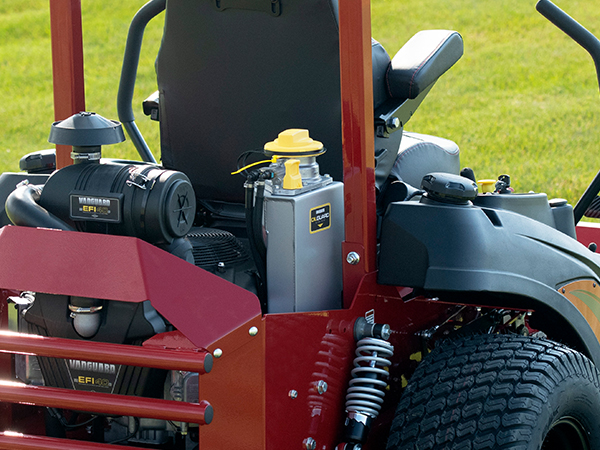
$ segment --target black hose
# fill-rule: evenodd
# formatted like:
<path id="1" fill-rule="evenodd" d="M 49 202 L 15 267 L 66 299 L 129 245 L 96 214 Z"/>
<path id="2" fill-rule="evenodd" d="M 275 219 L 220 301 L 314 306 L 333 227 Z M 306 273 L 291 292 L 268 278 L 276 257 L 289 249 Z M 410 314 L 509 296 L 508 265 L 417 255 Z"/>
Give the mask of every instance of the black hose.
<path id="1" fill-rule="evenodd" d="M 65 230 L 66 231 L 75 231 L 75 229 L 49 212 L 37 203 L 40 198 L 42 190 L 42 186 L 30 185 L 28 184 L 17 187 L 8 197 L 5 204 L 5 210 L 8 217 L 14 225 Z"/>
<path id="2" fill-rule="evenodd" d="M 267 309 L 266 258 L 266 249 L 264 257 L 259 248 L 261 242 L 264 248 L 264 242 L 261 235 L 257 243 L 257 235 L 262 229 L 262 224 L 259 228 L 258 233 L 255 229 L 255 224 L 258 220 L 255 217 L 256 213 L 262 215 L 262 209 L 257 212 L 257 205 L 254 205 L 254 196 L 255 180 L 250 176 L 245 184 L 245 202 L 246 224 L 248 238 L 253 259 L 258 273 L 257 290 L 257 294 L 261 303 L 262 310 L 266 313 Z M 262 220 L 258 223 L 263 223 Z"/>
<path id="3" fill-rule="evenodd" d="M 265 186 L 264 181 L 261 181 L 256 184 L 256 192 L 255 203 L 252 215 L 252 227 L 254 234 L 255 243 L 257 250 L 260 254 L 261 260 L 266 262 L 266 247 L 263 235 L 263 220 L 264 196 Z"/>

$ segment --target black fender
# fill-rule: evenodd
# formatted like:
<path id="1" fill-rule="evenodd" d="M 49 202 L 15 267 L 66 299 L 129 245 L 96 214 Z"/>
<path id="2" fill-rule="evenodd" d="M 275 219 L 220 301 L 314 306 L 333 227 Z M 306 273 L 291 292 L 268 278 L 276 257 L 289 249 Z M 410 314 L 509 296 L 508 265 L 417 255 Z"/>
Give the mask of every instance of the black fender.
<path id="1" fill-rule="evenodd" d="M 572 238 L 552 227 L 520 214 L 504 210 L 478 207 L 471 204 L 455 205 L 429 201 L 425 202 L 398 202 L 390 205 L 382 221 L 379 262 L 378 283 L 419 288 L 439 296 L 461 302 L 537 310 L 542 321 L 547 321 L 562 339 L 590 357 L 596 365 L 600 365 L 600 344 L 590 325 L 576 306 L 563 295 L 562 288 L 577 280 L 587 280 L 598 285 L 600 281 L 600 257 Z"/>

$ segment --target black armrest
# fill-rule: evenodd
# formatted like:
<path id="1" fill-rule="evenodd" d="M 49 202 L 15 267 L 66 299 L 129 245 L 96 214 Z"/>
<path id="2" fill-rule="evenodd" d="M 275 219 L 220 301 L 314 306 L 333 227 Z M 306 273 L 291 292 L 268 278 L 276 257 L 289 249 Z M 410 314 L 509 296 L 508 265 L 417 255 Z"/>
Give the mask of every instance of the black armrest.
<path id="1" fill-rule="evenodd" d="M 389 96 L 393 98 L 408 99 L 414 99 L 423 91 L 433 84 L 443 74 L 459 60 L 463 53 L 463 40 L 458 32 L 446 30 L 425 30 L 417 33 L 397 52 L 392 61 L 387 76 Z"/>
<path id="2" fill-rule="evenodd" d="M 143 111 L 145 115 L 150 116 L 152 120 L 159 121 L 159 91 L 157 90 L 143 101 Z"/>

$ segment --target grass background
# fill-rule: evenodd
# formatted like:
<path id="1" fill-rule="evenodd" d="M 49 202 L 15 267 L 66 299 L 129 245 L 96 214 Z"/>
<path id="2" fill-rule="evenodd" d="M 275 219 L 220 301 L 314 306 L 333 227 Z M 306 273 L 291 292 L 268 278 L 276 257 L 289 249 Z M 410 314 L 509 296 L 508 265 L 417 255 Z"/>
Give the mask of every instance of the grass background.
<path id="1" fill-rule="evenodd" d="M 381 42 L 392 56 L 413 34 L 422 29 L 444 28 L 459 31 L 465 40 L 465 56 L 437 83 L 406 129 L 446 137 L 460 144 L 462 165 L 472 166 L 479 178 L 493 178 L 502 173 L 510 174 L 517 191 L 547 192 L 551 197 L 563 197 L 574 203 L 599 169 L 600 105 L 596 75 L 590 56 L 536 12 L 532 0 L 372 0 L 373 36 Z M 53 117 L 48 0 L 0 0 L 0 171 L 18 170 L 18 160 L 23 154 L 50 146 L 47 139 Z M 139 0 L 82 0 L 83 18 L 87 109 L 116 120 L 116 95 L 128 24 L 136 10 L 144 3 Z M 150 23 L 144 44 L 134 105 L 141 105 L 142 100 L 155 89 L 154 61 L 162 30 L 162 16 Z M 578 19 L 591 31 L 600 36 L 600 8 L 596 0 L 556 0 L 558 4 Z M 158 153 L 158 126 L 142 115 L 141 108 L 135 110 L 138 125 L 154 152 Z M 105 157 L 137 158 L 130 142 L 104 148 Z"/>

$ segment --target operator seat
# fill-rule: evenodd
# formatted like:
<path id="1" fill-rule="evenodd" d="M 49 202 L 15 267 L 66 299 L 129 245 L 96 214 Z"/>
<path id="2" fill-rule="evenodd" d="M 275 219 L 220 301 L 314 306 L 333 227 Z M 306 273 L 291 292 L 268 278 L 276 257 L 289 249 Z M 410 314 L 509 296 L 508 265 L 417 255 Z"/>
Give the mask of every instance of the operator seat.
<path id="1" fill-rule="evenodd" d="M 342 180 L 342 153 L 339 50 L 339 34 L 336 0 L 167 0 L 163 40 L 156 62 L 158 85 L 162 164 L 167 168 L 186 172 L 200 201 L 243 203 L 242 179 L 229 174 L 236 169 L 237 156 L 248 150 L 258 150 L 287 128 L 307 128 L 313 138 L 324 143 L 328 151 L 318 158 L 322 173 L 327 173 L 337 180 Z M 394 95 L 389 85 L 390 58 L 380 44 L 373 40 L 374 108 L 380 107 Z M 378 139 L 382 142 L 376 144 L 377 178 L 378 188 L 387 179 L 397 155 L 402 133 L 401 129 L 396 133 Z"/>

